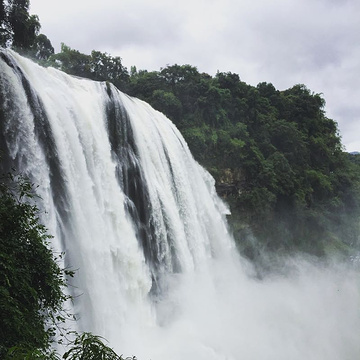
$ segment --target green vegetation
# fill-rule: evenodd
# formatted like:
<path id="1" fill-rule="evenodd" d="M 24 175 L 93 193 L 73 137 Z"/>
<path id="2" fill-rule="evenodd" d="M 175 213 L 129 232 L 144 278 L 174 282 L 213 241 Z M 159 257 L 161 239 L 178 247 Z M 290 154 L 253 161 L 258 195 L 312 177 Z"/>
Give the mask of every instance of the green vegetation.
<path id="1" fill-rule="evenodd" d="M 29 14 L 30 0 L 0 0 L 0 46 L 5 47 L 10 46 L 20 53 L 29 55 L 38 60 L 46 60 L 50 55 L 54 53 L 54 49 L 51 44 L 50 40 L 43 34 L 39 34 L 39 32 L 41 27 L 38 16 Z"/>
<path id="2" fill-rule="evenodd" d="M 250 257 L 256 256 L 256 247 L 277 251 L 298 250 L 320 255 L 334 249 L 344 252 L 359 244 L 359 199 L 360 170 L 357 154 L 350 157 L 343 151 L 336 123 L 324 115 L 325 100 L 318 94 L 314 94 L 302 84 L 283 91 L 276 90 L 272 84 L 261 83 L 256 87 L 250 86 L 241 81 L 236 73 L 217 73 L 215 77 L 199 73 L 196 68 L 189 65 L 172 65 L 158 72 L 132 71 L 127 89 L 130 94 L 141 98 L 171 118 L 181 131 L 196 159 L 214 175 L 219 191 L 230 204 L 232 215 L 229 220 L 241 251 Z M 258 241 L 255 247 L 252 234 Z"/>
<path id="3" fill-rule="evenodd" d="M 64 321 L 62 314 L 62 305 L 66 298 L 62 290 L 66 283 L 65 276 L 72 275 L 71 271 L 61 270 L 49 246 L 49 241 L 52 237 L 47 234 L 46 229 L 39 221 L 39 210 L 33 203 L 32 185 L 25 179 L 21 177 L 16 177 L 11 174 L 0 182 L 0 326 L 0 358 L 3 358 L 7 351 L 14 346 L 20 346 L 27 349 L 37 349 L 44 350 L 48 348 L 53 340 L 56 327 Z"/>
<path id="4" fill-rule="evenodd" d="M 92 51 L 91 55 L 85 55 L 76 50 L 72 49 L 64 44 L 61 44 L 61 52 L 50 56 L 46 64 L 47 66 L 51 66 L 59 69 L 69 74 L 84 77 L 98 81 L 107 81 L 111 82 L 116 86 L 120 88 L 124 86 L 128 81 L 129 76 L 126 69 L 122 65 L 120 57 L 113 57 L 105 53 L 102 53 L 98 51 Z"/>
<path id="5" fill-rule="evenodd" d="M 117 355 L 112 349 L 105 345 L 102 338 L 94 335 L 90 333 L 84 333 L 80 335 L 77 335 L 75 339 L 72 344 L 72 348 L 63 355 L 63 359 L 68 360 L 76 360 L 80 359 L 93 360 L 136 360 L 136 357 L 128 357 L 125 359 L 121 356 Z"/>

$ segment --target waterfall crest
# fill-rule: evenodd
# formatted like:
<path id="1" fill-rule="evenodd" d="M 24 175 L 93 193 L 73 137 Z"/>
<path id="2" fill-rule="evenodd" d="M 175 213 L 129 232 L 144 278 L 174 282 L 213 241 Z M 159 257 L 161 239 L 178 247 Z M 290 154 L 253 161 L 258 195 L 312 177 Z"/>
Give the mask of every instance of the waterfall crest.
<path id="1" fill-rule="evenodd" d="M 65 252 L 64 265 L 78 270 L 70 290 L 75 299 L 73 311 L 78 319 L 77 325 L 79 331 L 91 331 L 106 338 L 118 352 L 133 354 L 144 359 L 290 359 L 353 359 L 360 354 L 360 347 L 353 334 L 360 329 L 360 318 L 354 315 L 360 303 L 359 288 L 355 287 L 356 272 L 340 269 L 322 269 L 300 260 L 295 277 L 274 278 L 261 282 L 250 277 L 248 264 L 238 256 L 226 224 L 227 207 L 216 195 L 213 179 L 193 158 L 183 138 L 171 121 L 142 101 L 125 95 L 110 84 L 72 77 L 52 68 L 43 68 L 11 51 L 2 51 L 0 55 L 0 139 L 6 168 L 14 167 L 29 177 L 38 186 L 44 222 L 54 238 L 54 250 Z M 349 312 L 343 313 L 343 305 L 350 297 Z M 320 317 L 320 323 L 314 320 L 314 314 Z"/>

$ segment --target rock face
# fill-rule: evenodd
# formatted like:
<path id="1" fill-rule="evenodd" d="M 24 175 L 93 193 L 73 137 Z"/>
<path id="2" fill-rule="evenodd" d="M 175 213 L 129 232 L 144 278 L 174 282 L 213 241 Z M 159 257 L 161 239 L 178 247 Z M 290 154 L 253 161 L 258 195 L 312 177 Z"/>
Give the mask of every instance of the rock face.
<path id="1" fill-rule="evenodd" d="M 245 180 L 243 175 L 241 169 L 235 169 L 225 168 L 220 174 L 216 182 L 216 188 L 218 195 L 224 198 L 228 197 L 230 195 L 238 195 L 240 194 L 245 183 Z"/>

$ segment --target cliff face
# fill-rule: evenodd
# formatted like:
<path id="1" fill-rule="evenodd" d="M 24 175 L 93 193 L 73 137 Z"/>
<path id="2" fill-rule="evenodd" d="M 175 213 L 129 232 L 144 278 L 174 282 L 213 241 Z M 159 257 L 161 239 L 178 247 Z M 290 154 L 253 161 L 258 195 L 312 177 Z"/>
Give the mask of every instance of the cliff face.
<path id="1" fill-rule="evenodd" d="M 217 192 L 222 198 L 226 199 L 230 196 L 236 196 L 240 195 L 245 183 L 245 179 L 241 169 L 236 169 L 226 168 L 221 171 L 218 175 L 216 179 L 216 188 Z"/>
<path id="2" fill-rule="evenodd" d="M 215 178 L 216 182 L 215 186 L 218 194 L 228 205 L 230 209 L 230 215 L 227 216 L 230 230 L 236 242 L 238 248 L 242 255 L 252 260 L 258 260 L 260 244 L 254 235 L 248 218 L 241 205 L 241 195 L 245 189 L 245 177 L 243 171 L 239 168 L 234 169 L 226 168 L 216 172 Z"/>
<path id="3" fill-rule="evenodd" d="M 331 215 L 331 223 L 327 218 L 326 203 L 322 203 L 321 207 L 316 207 L 313 202 L 304 207 L 300 201 L 295 198 L 293 202 L 289 201 L 283 194 L 279 196 L 276 204 L 271 209 L 261 205 L 271 202 L 271 197 L 265 192 L 257 194 L 257 198 L 253 196 L 254 202 L 258 207 L 249 207 L 249 198 L 253 195 L 250 180 L 246 180 L 245 171 L 239 168 L 224 168 L 213 172 L 216 183 L 216 189 L 218 193 L 229 206 L 231 215 L 228 216 L 228 222 L 239 249 L 242 254 L 258 263 L 263 262 L 262 255 L 264 250 L 271 250 L 277 252 L 293 252 L 298 250 L 320 256 L 332 253 L 335 251 L 344 254 L 350 254 L 359 247 L 359 223 L 356 219 L 358 212 L 356 197 L 346 195 L 348 200 L 346 205 L 348 209 L 353 207 L 354 211 L 343 210 L 342 212 Z M 349 173 L 343 175 L 354 179 L 358 177 L 358 155 L 350 154 Z M 343 191 L 351 193 L 351 188 L 344 187 Z M 317 196 L 315 192 L 311 201 Z"/>

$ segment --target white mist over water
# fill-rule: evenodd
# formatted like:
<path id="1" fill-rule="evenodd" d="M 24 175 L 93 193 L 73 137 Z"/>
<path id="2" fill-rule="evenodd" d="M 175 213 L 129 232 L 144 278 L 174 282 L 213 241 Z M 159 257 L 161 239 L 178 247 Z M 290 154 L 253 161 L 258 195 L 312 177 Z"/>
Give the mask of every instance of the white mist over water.
<path id="1" fill-rule="evenodd" d="M 0 63 L 0 90 L 5 119 L 2 128 L 8 162 L 30 176 L 39 187 L 45 221 L 50 233 L 55 235 L 54 248 L 66 252 L 64 265 L 77 269 L 71 290 L 75 298 L 73 311 L 78 318 L 76 329 L 104 336 L 119 354 L 136 355 L 140 360 L 221 359 L 351 360 L 360 358 L 360 294 L 359 273 L 354 264 L 316 264 L 310 260 L 288 259 L 280 275 L 271 274 L 260 281 L 249 264 L 238 256 L 225 222 L 226 207 L 216 195 L 213 180 L 209 174 L 194 161 L 185 142 L 173 124 L 161 114 L 139 100 L 131 98 L 104 84 L 71 77 L 53 69 L 44 69 L 10 51 Z"/>

